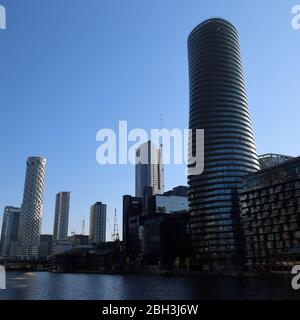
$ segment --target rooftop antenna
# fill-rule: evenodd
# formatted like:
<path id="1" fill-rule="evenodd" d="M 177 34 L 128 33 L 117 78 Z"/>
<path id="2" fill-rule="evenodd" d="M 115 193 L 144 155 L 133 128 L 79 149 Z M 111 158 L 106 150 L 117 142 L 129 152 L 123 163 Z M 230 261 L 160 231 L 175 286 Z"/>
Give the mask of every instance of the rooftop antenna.
<path id="1" fill-rule="evenodd" d="M 115 242 L 119 241 L 118 223 L 117 218 L 117 209 L 115 209 L 114 218 L 114 233 L 112 235 L 112 240 Z"/>

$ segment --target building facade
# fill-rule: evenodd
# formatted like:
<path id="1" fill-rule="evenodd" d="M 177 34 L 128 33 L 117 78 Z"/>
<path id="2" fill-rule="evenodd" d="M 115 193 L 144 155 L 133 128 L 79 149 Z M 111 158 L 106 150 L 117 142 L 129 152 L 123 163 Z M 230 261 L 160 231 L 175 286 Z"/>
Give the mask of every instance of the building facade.
<path id="1" fill-rule="evenodd" d="M 187 192 L 188 188 L 185 186 L 178 186 L 176 187 L 175 187 L 171 190 L 168 191 L 163 194 L 166 196 L 174 196 L 187 197 Z"/>
<path id="2" fill-rule="evenodd" d="M 135 197 L 128 195 L 124 195 L 123 198 L 123 241 L 124 251 L 127 256 L 136 256 L 138 252 L 138 246 L 136 245 L 138 242 L 138 217 L 142 215 L 143 211 L 143 198 L 139 197 Z"/>
<path id="3" fill-rule="evenodd" d="M 41 234 L 40 237 L 39 252 L 38 256 L 41 258 L 45 258 L 51 255 L 52 251 L 52 240 L 53 236 L 48 234 Z"/>
<path id="4" fill-rule="evenodd" d="M 80 234 L 73 234 L 69 237 L 69 241 L 70 243 L 72 248 L 80 247 L 84 247 L 89 246 L 90 238 L 88 235 Z M 66 244 L 65 249 L 67 246 Z M 66 243 L 67 245 L 67 242 Z"/>
<path id="5" fill-rule="evenodd" d="M 140 257 L 142 257 L 144 263 L 149 264 L 160 264 L 167 267 L 173 267 L 175 259 L 178 257 L 182 261 L 191 257 L 190 225 L 190 220 L 189 213 L 186 211 L 169 214 L 163 214 L 159 213 L 142 216 L 139 220 L 139 241 Z"/>
<path id="6" fill-rule="evenodd" d="M 89 238 L 91 243 L 95 244 L 99 244 L 106 241 L 106 212 L 107 206 L 101 202 L 96 202 L 95 204 L 91 206 L 90 211 L 90 219 Z"/>
<path id="7" fill-rule="evenodd" d="M 190 108 L 189 127 L 195 133 L 195 129 L 204 129 L 204 172 L 200 175 L 188 176 L 189 192 L 189 199 L 191 207 L 191 224 L 194 250 L 197 264 L 206 268 L 215 269 L 231 268 L 240 263 L 240 258 L 243 253 L 243 244 L 240 220 L 239 194 L 242 188 L 242 178 L 245 174 L 259 170 L 259 165 L 248 107 L 240 54 L 238 32 L 232 24 L 222 19 L 214 18 L 203 22 L 194 29 L 189 36 L 188 41 L 189 74 L 190 92 Z M 196 146 L 194 139 L 189 147 L 195 154 Z"/>
<path id="8" fill-rule="evenodd" d="M 179 256 L 190 255 L 190 221 L 189 208 L 187 196 L 175 196 L 172 192 L 168 192 L 167 195 L 153 195 L 151 187 L 145 187 L 143 198 L 139 197 L 134 197 L 127 195 L 123 196 L 123 234 L 124 252 L 131 262 L 136 263 L 142 260 L 149 265 L 160 261 L 168 263 L 173 260 L 175 253 Z M 184 194 L 184 189 L 180 187 L 176 188 L 175 194 Z"/>
<path id="9" fill-rule="evenodd" d="M 135 197 L 143 197 L 143 192 L 146 187 L 152 187 L 153 194 L 163 194 L 164 190 L 164 179 L 163 168 L 162 153 L 161 149 L 157 149 L 155 145 L 151 141 L 147 141 L 140 146 L 136 151 L 135 177 Z"/>
<path id="10" fill-rule="evenodd" d="M 74 240 L 71 236 L 70 238 L 69 236 L 67 240 L 53 241 L 52 242 L 52 253 L 53 255 L 62 253 L 69 250 L 73 247 L 73 241 L 72 243 L 71 238 Z"/>
<path id="11" fill-rule="evenodd" d="M 20 221 L 18 235 L 17 256 L 29 258 L 38 256 L 39 244 L 40 240 L 41 222 L 43 206 L 44 180 L 45 176 L 46 159 L 39 157 L 29 157 L 27 160 L 26 174 L 23 198 L 23 201 L 21 206 Z"/>
<path id="12" fill-rule="evenodd" d="M 243 178 L 243 192 L 241 196 L 242 214 L 242 223 L 245 237 L 246 245 L 247 265 L 250 270 L 259 271 L 290 272 L 293 265 L 300 264 L 300 157 L 275 166 L 250 174 Z"/>
<path id="13" fill-rule="evenodd" d="M 177 196 L 154 195 L 154 209 L 156 213 L 168 213 L 166 214 L 182 211 L 188 211 L 189 207 L 188 201 L 187 197 Z"/>
<path id="14" fill-rule="evenodd" d="M 277 165 L 293 158 L 294 157 L 279 154 L 275 154 L 270 153 L 270 154 L 259 155 L 259 160 L 260 168 L 263 169 Z"/>
<path id="15" fill-rule="evenodd" d="M 8 206 L 4 208 L 1 237 L 0 244 L 0 256 L 5 257 L 11 257 L 16 255 L 16 244 L 18 237 L 18 233 L 20 214 L 20 208 L 13 207 L 9 206 Z"/>
<path id="16" fill-rule="evenodd" d="M 53 240 L 55 241 L 66 240 L 68 236 L 69 211 L 70 201 L 70 192 L 61 192 L 56 195 L 55 214 L 54 226 L 53 235 Z"/>

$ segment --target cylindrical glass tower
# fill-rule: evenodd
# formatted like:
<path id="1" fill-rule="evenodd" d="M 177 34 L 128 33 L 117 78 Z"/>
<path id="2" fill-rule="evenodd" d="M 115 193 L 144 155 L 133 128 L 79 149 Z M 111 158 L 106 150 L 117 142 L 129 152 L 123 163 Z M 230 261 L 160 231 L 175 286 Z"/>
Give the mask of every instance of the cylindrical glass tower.
<path id="1" fill-rule="evenodd" d="M 239 193 L 241 189 L 241 177 L 248 173 L 258 170 L 259 166 L 248 107 L 240 55 L 238 35 L 237 31 L 233 25 L 222 19 L 214 18 L 203 22 L 192 31 L 188 39 L 190 95 L 190 112 L 189 125 L 190 129 L 204 129 L 204 171 L 202 175 L 188 176 L 193 243 L 196 256 L 200 263 L 215 269 L 234 265 L 242 255 L 243 244 L 240 232 L 240 220 Z"/>

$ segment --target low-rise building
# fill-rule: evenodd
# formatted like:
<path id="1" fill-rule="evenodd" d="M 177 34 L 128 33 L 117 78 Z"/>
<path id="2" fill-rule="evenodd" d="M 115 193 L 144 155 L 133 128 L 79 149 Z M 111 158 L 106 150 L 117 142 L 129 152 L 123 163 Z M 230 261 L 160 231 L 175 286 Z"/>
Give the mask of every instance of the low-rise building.
<path id="1" fill-rule="evenodd" d="M 146 264 L 151 264 L 161 262 L 168 265 L 177 256 L 191 255 L 190 250 L 191 247 L 189 230 L 190 222 L 189 209 L 187 197 L 182 195 L 186 194 L 186 187 L 179 186 L 163 195 L 153 195 L 151 187 L 144 188 L 143 198 L 127 196 L 123 196 L 123 231 L 124 247 L 126 256 L 132 262 L 143 260 Z"/>
<path id="2" fill-rule="evenodd" d="M 70 241 L 73 248 L 76 247 L 84 246 L 88 246 L 89 244 L 89 237 L 88 235 L 78 234 L 73 234 L 69 237 L 69 241 Z"/>
<path id="3" fill-rule="evenodd" d="M 66 240 L 53 241 L 52 244 L 52 254 L 57 254 L 62 253 L 66 251 L 71 249 L 72 247 L 72 243 L 70 239 L 68 239 Z"/>
<path id="4" fill-rule="evenodd" d="M 142 216 L 139 222 L 140 251 L 143 257 L 143 261 L 147 264 L 155 264 L 160 263 L 164 266 L 168 267 L 172 267 L 174 262 L 177 257 L 184 261 L 184 259 L 191 257 L 192 253 L 191 249 L 190 224 L 189 214 L 186 210 L 182 212 L 178 212 L 171 214 L 163 214 L 159 213 L 150 215 Z"/>
<path id="5" fill-rule="evenodd" d="M 270 153 L 268 154 L 264 154 L 259 156 L 259 162 L 261 169 L 265 169 L 282 163 L 288 160 L 294 159 L 292 158 L 294 157 L 285 155 L 277 154 Z"/>
<path id="6" fill-rule="evenodd" d="M 44 257 L 42 258 L 50 256 L 52 252 L 52 242 L 53 236 L 48 234 L 41 234 L 40 237 L 39 252 L 39 258 Z"/>

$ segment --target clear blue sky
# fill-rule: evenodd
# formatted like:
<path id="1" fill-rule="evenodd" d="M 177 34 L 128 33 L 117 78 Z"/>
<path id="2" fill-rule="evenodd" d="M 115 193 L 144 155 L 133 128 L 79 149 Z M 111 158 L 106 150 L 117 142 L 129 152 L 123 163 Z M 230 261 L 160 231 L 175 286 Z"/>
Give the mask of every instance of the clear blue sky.
<path id="1" fill-rule="evenodd" d="M 87 232 L 90 205 L 98 200 L 108 204 L 108 238 L 110 238 L 114 207 L 118 209 L 120 231 L 121 225 L 122 195 L 134 193 L 134 167 L 130 165 L 114 166 L 99 166 L 94 158 L 98 144 L 95 139 L 96 133 L 101 128 L 116 128 L 119 120 L 128 120 L 130 128 L 141 127 L 147 129 L 159 127 L 159 114 L 164 113 L 164 126 L 168 128 L 188 128 L 188 73 L 186 39 L 190 31 L 204 19 L 216 16 L 228 19 L 238 28 L 249 103 L 259 153 L 275 152 L 299 156 L 300 119 L 299 102 L 300 85 L 299 76 L 300 32 L 291 28 L 291 8 L 298 0 L 253 0 L 249 1 L 231 0 L 147 0 L 0 0 L 7 10 L 7 31 L 0 30 L 0 97 L 1 109 L 0 205 L 1 215 L 5 205 L 20 206 L 22 199 L 26 158 L 30 155 L 41 155 L 47 158 L 47 165 L 42 232 L 52 234 L 55 194 L 63 190 L 71 191 L 70 231 L 80 232 L 82 219 L 85 218 Z M 185 166 L 166 166 L 165 175 L 166 190 L 180 184 L 186 184 Z"/>

